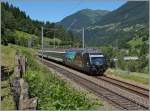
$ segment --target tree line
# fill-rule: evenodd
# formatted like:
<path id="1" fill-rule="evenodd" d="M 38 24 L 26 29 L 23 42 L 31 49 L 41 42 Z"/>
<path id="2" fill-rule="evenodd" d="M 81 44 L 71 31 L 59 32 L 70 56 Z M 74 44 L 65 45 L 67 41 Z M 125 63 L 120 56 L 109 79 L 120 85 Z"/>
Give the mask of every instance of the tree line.
<path id="1" fill-rule="evenodd" d="M 63 40 L 62 45 L 72 45 L 72 46 L 79 42 L 79 39 L 73 35 L 71 31 L 67 32 L 64 28 L 63 26 L 59 25 L 55 24 L 57 23 L 52 23 L 48 21 L 45 22 L 36 20 L 32 20 L 25 12 L 20 10 L 19 8 L 12 5 L 7 2 L 1 2 L 1 18 L 2 24 L 1 24 L 2 44 L 13 43 L 15 44 L 15 36 L 14 39 L 11 35 L 17 30 L 17 31 L 21 31 L 30 34 L 32 34 L 39 37 L 38 39 L 40 39 L 41 35 L 41 27 L 42 25 L 45 29 L 44 30 L 44 37 L 51 38 L 51 40 L 54 36 L 54 31 L 50 29 L 58 29 L 55 32 L 55 37 L 61 40 L 62 42 Z"/>
<path id="2" fill-rule="evenodd" d="M 137 30 L 134 32 L 133 39 L 125 43 L 124 41 L 125 48 L 115 47 L 110 46 L 112 45 L 108 45 L 106 46 L 100 47 L 101 49 L 107 57 L 109 66 L 113 68 L 115 68 L 117 65 L 117 68 L 119 68 L 123 70 L 128 70 L 132 72 L 141 72 L 148 73 L 148 62 L 149 54 L 148 49 L 149 51 L 148 36 L 149 38 L 148 28 L 144 28 Z M 129 56 L 138 57 L 138 60 L 124 60 L 125 55 L 126 56 Z M 118 59 L 117 61 L 113 61 L 114 58 Z"/>

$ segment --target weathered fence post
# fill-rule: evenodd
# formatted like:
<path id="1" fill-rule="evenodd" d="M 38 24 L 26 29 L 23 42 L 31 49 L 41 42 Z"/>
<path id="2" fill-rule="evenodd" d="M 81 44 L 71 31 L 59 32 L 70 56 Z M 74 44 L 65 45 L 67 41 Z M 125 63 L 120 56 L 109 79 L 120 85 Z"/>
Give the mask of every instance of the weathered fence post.
<path id="1" fill-rule="evenodd" d="M 21 56 L 20 59 L 20 70 L 21 68 L 20 72 L 21 76 L 20 74 L 21 78 L 22 78 L 22 77 L 25 72 L 26 68 L 25 69 L 26 65 L 26 61 L 25 56 Z"/>
<path id="2" fill-rule="evenodd" d="M 20 83 L 21 89 L 19 101 L 19 108 L 20 110 L 31 109 L 36 109 L 37 103 L 37 98 L 36 97 L 34 98 L 29 99 L 29 98 L 28 94 L 29 96 L 28 91 L 28 86 L 27 82 L 24 81 L 24 79 L 20 79 Z"/>
<path id="3" fill-rule="evenodd" d="M 37 104 L 37 97 L 33 98 L 29 98 L 28 89 L 28 83 L 22 78 L 24 73 L 25 73 L 27 68 L 26 63 L 27 65 L 27 58 L 26 60 L 25 56 L 20 56 L 17 51 L 15 58 L 15 66 L 16 64 L 15 70 L 14 77 L 12 81 L 11 82 L 12 90 L 14 94 L 14 98 L 16 102 L 17 109 L 21 110 L 25 110 L 29 109 L 36 110 Z"/>

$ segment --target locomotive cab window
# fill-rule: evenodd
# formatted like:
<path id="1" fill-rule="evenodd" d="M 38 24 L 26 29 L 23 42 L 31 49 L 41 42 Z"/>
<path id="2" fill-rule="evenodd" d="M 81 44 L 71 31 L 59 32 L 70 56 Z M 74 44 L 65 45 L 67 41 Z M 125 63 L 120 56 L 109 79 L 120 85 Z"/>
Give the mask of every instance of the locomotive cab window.
<path id="1" fill-rule="evenodd" d="M 103 55 L 90 55 L 91 64 L 94 65 L 101 65 L 105 64 L 105 59 Z"/>

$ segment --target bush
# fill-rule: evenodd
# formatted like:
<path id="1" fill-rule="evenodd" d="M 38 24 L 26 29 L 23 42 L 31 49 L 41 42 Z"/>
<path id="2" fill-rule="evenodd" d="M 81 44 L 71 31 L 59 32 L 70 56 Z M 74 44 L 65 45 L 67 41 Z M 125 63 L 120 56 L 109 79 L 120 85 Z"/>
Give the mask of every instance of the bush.
<path id="1" fill-rule="evenodd" d="M 40 71 L 33 71 L 29 70 L 25 76 L 25 77 L 28 82 L 30 87 L 29 86 L 30 92 L 30 96 L 33 97 L 37 96 L 39 98 L 38 101 L 38 109 L 51 109 L 55 110 L 62 109 L 89 109 L 94 108 L 95 105 L 98 105 L 98 103 L 94 102 L 90 102 L 85 96 L 85 94 L 81 94 L 81 93 L 74 90 L 75 89 L 70 89 L 64 81 L 60 80 L 55 76 L 51 76 L 50 73 L 48 77 L 48 73 L 46 74 Z M 47 75 L 46 79 L 43 77 L 38 76 L 41 75 Z"/>
<path id="2" fill-rule="evenodd" d="M 6 34 L 2 36 L 2 44 L 6 44 L 7 45 L 9 43 L 15 44 L 23 46 L 28 47 L 30 41 L 32 43 L 30 44 L 32 48 L 33 46 L 36 47 L 37 47 L 39 43 L 39 38 L 37 36 L 30 34 L 20 31 L 15 31 L 7 29 L 5 30 Z"/>

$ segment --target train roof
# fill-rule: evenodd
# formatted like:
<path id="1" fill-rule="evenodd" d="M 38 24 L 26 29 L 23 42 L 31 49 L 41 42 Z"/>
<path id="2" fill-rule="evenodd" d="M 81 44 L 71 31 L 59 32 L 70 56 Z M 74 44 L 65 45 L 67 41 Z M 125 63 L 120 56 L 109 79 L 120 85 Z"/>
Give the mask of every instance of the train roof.
<path id="1" fill-rule="evenodd" d="M 84 53 L 103 53 L 101 51 L 96 48 L 83 48 L 85 49 L 81 48 L 70 48 L 72 49 L 67 49 L 66 52 L 68 51 L 71 52 L 69 51 L 74 51 Z"/>

